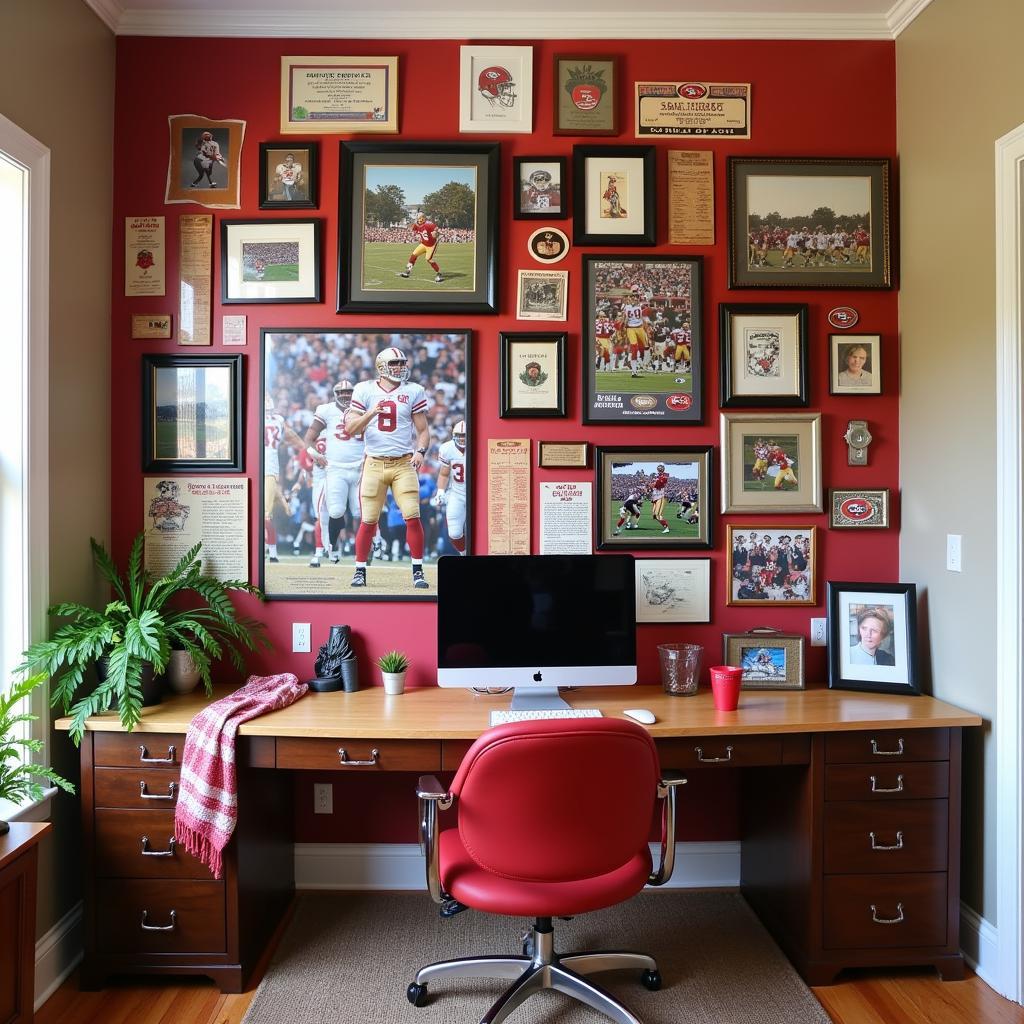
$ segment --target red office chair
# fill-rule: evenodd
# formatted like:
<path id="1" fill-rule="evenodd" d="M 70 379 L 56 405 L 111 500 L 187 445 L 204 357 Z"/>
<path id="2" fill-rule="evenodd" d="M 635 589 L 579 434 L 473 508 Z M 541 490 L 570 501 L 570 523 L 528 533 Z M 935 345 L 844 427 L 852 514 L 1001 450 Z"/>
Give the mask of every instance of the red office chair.
<path id="1" fill-rule="evenodd" d="M 418 1007 L 426 1002 L 428 981 L 441 977 L 502 977 L 515 979 L 479 1024 L 499 1024 L 533 993 L 545 988 L 557 989 L 623 1024 L 641 1024 L 620 1002 L 584 976 L 603 970 L 640 968 L 642 984 L 654 991 L 662 983 L 654 958 L 635 952 L 589 952 L 558 956 L 554 950 L 552 920 L 614 905 L 636 895 L 646 884 L 661 885 L 671 876 L 674 861 L 675 787 L 686 780 L 679 776 L 661 777 L 655 745 L 645 729 L 629 721 L 606 718 L 525 721 L 497 727 L 483 734 L 466 753 L 448 793 L 431 775 L 420 778 L 421 845 L 425 851 L 428 889 L 446 917 L 467 907 L 494 913 L 536 919 L 523 944 L 524 956 L 475 956 L 422 967 L 406 995 Z M 663 800 L 661 866 L 653 873 L 648 838 L 656 796 Z M 438 833 L 438 810 L 448 810 L 457 799 L 458 827 Z"/>

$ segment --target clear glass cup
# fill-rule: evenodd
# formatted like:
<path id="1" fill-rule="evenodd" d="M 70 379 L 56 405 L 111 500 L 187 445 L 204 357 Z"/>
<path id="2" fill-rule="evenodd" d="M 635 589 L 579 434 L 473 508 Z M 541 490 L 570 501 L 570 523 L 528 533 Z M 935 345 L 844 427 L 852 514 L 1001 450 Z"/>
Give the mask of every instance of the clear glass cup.
<path id="1" fill-rule="evenodd" d="M 697 691 L 703 653 L 703 646 L 695 644 L 663 644 L 658 647 L 662 684 L 665 692 L 672 695 L 694 695 Z"/>

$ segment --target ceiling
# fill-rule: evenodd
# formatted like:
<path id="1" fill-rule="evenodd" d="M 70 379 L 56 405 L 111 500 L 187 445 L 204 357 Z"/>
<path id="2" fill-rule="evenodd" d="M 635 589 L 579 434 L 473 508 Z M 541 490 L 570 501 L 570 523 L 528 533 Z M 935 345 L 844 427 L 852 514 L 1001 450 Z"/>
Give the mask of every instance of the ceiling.
<path id="1" fill-rule="evenodd" d="M 542 38 L 587 39 L 657 38 L 696 39 L 722 38 L 769 39 L 894 39 L 932 0 L 639 0 L 632 8 L 618 0 L 520 0 L 514 5 L 487 4 L 479 0 L 330 0 L 84 0 L 118 35 L 313 38 L 440 38 L 472 40 Z"/>

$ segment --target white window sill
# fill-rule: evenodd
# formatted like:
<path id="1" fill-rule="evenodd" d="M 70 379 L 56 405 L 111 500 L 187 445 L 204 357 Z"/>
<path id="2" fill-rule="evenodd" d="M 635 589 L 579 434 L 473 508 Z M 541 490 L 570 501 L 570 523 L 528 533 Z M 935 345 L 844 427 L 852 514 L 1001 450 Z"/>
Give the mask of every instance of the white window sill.
<path id="1" fill-rule="evenodd" d="M 20 804 L 0 799 L 0 820 L 5 820 L 11 822 L 41 822 L 49 820 L 51 812 L 51 803 L 53 798 L 58 791 L 56 787 L 51 787 L 44 790 L 43 796 L 38 800 Z"/>

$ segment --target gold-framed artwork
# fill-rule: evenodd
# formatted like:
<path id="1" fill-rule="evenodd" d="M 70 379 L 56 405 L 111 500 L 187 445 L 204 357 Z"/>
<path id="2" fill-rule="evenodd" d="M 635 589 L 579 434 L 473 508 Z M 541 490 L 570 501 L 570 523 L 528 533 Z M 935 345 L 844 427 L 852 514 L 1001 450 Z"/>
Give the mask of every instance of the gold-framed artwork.
<path id="1" fill-rule="evenodd" d="M 398 56 L 281 56 L 280 131 L 284 134 L 373 133 L 398 133 Z"/>
<path id="2" fill-rule="evenodd" d="M 726 589 L 726 604 L 730 606 L 812 606 L 816 603 L 817 565 L 816 527 L 809 524 L 779 526 L 772 524 L 728 524 L 726 548 L 729 553 L 731 569 Z"/>

